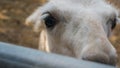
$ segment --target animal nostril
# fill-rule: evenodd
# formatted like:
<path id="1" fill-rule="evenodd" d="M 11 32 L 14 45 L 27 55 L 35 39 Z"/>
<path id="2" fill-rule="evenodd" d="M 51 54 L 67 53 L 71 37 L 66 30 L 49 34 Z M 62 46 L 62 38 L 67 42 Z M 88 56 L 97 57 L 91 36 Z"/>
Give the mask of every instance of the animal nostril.
<path id="1" fill-rule="evenodd" d="M 117 61 L 117 55 L 110 57 L 110 59 L 109 64 L 112 65 L 116 65 Z"/>

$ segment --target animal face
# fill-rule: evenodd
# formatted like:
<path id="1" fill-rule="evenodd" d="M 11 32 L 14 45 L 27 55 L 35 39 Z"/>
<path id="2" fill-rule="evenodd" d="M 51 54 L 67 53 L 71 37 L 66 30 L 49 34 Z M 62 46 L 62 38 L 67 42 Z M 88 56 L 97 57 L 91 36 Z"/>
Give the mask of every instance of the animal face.
<path id="1" fill-rule="evenodd" d="M 111 32 L 115 27 L 118 20 L 118 14 L 116 9 L 109 4 L 107 3 L 103 0 L 98 1 L 96 0 L 50 0 L 47 4 L 37 9 L 31 16 L 27 18 L 26 22 L 28 23 L 32 23 L 34 26 L 34 30 L 40 32 L 40 42 L 39 49 L 44 51 L 56 53 L 73 57 L 80 59 L 82 59 L 99 62 L 107 64 L 115 65 L 116 61 L 116 57 L 117 57 L 115 48 L 112 45 L 109 41 L 108 38 L 109 37 Z"/>

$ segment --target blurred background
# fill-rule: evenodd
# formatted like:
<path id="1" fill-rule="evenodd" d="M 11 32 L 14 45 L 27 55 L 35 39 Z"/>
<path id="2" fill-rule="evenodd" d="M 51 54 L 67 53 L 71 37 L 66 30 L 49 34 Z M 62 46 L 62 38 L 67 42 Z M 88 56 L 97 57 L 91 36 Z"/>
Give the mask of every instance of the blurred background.
<path id="1" fill-rule="evenodd" d="M 20 45 L 27 47 L 34 48 L 36 49 L 38 46 L 38 44 L 39 34 L 37 34 L 33 32 L 31 27 L 27 27 L 25 24 L 25 19 L 39 6 L 43 5 L 46 1 L 47 0 L 0 0 L 0 41 Z M 120 25 L 117 25 L 117 26 L 113 32 L 112 37 L 111 35 L 110 40 L 117 50 L 118 56 L 119 54 L 118 59 L 118 64 L 120 67 L 120 61 L 119 63 L 120 57 Z M 117 8 L 119 9 L 120 7 L 120 0 L 107 0 Z"/>

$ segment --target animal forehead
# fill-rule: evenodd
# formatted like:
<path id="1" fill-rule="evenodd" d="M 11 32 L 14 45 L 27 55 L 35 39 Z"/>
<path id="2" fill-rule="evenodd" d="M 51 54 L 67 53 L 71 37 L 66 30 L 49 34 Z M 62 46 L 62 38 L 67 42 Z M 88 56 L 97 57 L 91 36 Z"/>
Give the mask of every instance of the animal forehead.
<path id="1" fill-rule="evenodd" d="M 68 7 L 66 8 L 70 7 L 69 8 L 81 7 L 85 8 L 86 7 L 98 7 L 96 8 L 100 7 L 104 7 L 108 6 L 107 2 L 106 2 L 103 0 L 50 0 L 49 3 L 51 3 L 51 4 L 56 6 L 60 8 L 60 7 L 64 8 Z"/>
<path id="2" fill-rule="evenodd" d="M 62 13 L 66 15 L 67 14 L 71 13 L 72 15 L 72 13 L 76 14 L 77 13 L 90 12 L 105 13 L 110 13 L 108 14 L 114 13 L 114 11 L 115 9 L 110 5 L 105 2 L 103 1 L 105 0 L 50 0 L 47 5 L 44 6 L 42 11 L 45 12 L 47 11 L 53 13 L 60 14 L 61 16 Z"/>

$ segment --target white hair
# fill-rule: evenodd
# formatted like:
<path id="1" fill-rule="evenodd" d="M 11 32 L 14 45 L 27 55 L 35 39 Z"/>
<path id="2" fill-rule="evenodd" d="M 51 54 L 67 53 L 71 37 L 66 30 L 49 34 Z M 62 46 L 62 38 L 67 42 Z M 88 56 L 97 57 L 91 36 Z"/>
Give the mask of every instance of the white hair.
<path id="1" fill-rule="evenodd" d="M 74 57 L 79 59 L 83 59 L 88 60 L 95 61 L 103 63 L 110 64 L 114 65 L 116 61 L 116 56 L 117 56 L 115 48 L 112 45 L 109 41 L 107 37 L 109 36 L 112 30 L 115 26 L 116 25 L 116 21 L 119 21 L 117 9 L 112 6 L 104 0 L 49 0 L 49 2 L 45 5 L 41 7 L 38 8 L 32 15 L 27 18 L 26 22 L 28 23 L 32 23 L 34 26 L 35 31 L 40 32 L 40 36 L 39 49 L 48 52 L 56 53 L 60 54 Z"/>

